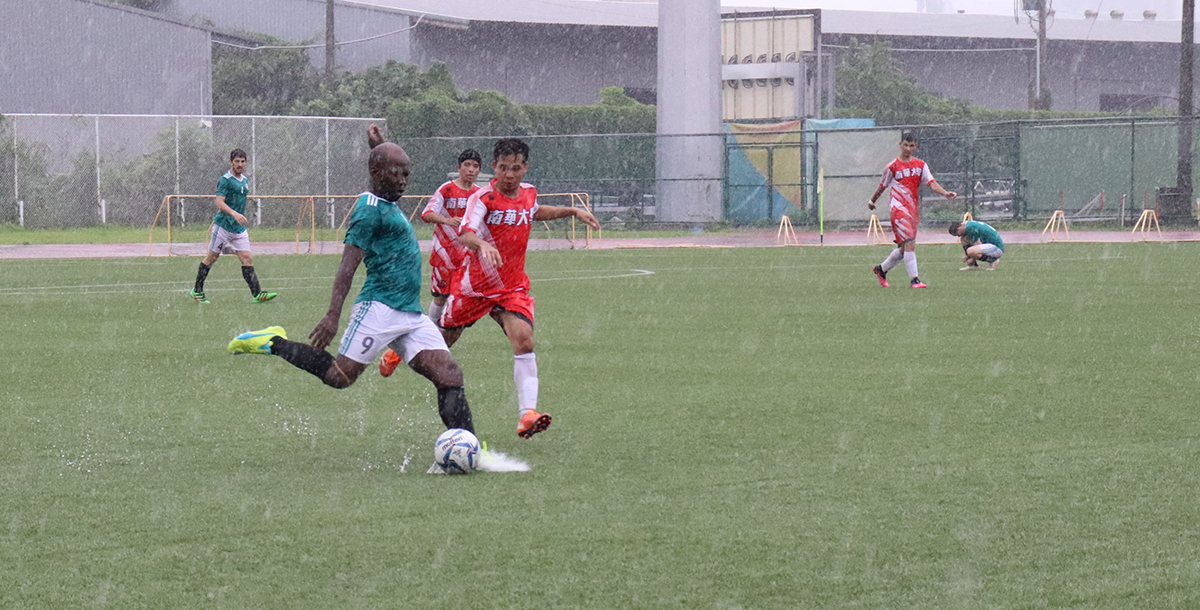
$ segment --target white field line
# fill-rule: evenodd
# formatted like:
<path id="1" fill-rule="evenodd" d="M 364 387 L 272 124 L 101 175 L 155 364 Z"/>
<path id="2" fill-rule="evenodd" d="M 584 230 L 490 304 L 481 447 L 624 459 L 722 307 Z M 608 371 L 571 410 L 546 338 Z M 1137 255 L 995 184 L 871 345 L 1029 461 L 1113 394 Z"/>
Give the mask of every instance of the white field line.
<path id="1" fill-rule="evenodd" d="M 70 294 L 86 294 L 90 295 L 127 293 L 132 291 L 157 288 L 167 290 L 185 292 L 190 289 L 190 282 L 181 290 L 179 280 L 170 281 L 125 283 L 118 282 L 95 284 L 10 287 L 0 287 L 0 296 L 54 296 Z M 333 276 L 309 276 L 311 277 L 270 278 L 269 282 L 272 288 L 306 289 L 330 288 Z M 652 275 L 654 271 L 635 269 L 628 272 L 604 275 L 540 278 L 530 281 L 537 282 L 560 281 L 576 281 L 602 279 L 611 279 Z M 240 285 L 245 282 L 240 278 L 214 278 L 207 281 L 206 285 L 219 284 L 235 284 Z M 577 270 L 568 273 L 605 273 L 606 270 Z"/>
<path id="2" fill-rule="evenodd" d="M 823 265 L 776 265 L 754 266 L 684 267 L 667 267 L 656 270 L 632 269 L 627 272 L 617 273 L 607 270 L 569 270 L 564 273 L 592 273 L 601 275 L 553 277 L 531 279 L 532 282 L 574 281 L 639 277 L 665 272 L 684 272 L 737 270 L 772 270 L 838 268 L 859 268 L 865 263 L 840 263 Z M 131 289 L 158 288 L 180 291 L 181 280 L 157 282 L 88 284 L 84 285 L 64 285 L 0 288 L 0 296 L 19 296 L 40 295 L 51 296 L 69 294 L 116 294 L 127 292 Z M 286 287 L 294 289 L 311 289 L 328 287 L 332 281 L 332 276 L 311 276 L 313 277 L 269 278 L 272 287 Z M 1024 264 L 1087 261 L 1119 260 L 1129 257 L 1117 255 L 1113 256 L 1085 257 L 1001 260 L 1006 266 L 1016 263 Z M 209 284 L 243 283 L 242 278 L 215 278 L 208 280 Z M 290 285 L 286 282 L 309 282 L 317 279 L 321 284 L 308 285 L 304 284 Z M 185 287 L 181 290 L 185 292 L 190 288 Z"/>

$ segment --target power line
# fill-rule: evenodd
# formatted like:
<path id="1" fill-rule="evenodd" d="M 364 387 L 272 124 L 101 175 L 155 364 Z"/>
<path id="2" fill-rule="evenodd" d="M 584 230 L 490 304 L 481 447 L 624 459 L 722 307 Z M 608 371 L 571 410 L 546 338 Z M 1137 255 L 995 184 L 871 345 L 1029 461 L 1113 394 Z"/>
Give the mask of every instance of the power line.
<path id="1" fill-rule="evenodd" d="M 298 45 L 274 45 L 248 46 L 215 40 L 213 42 L 217 44 L 248 50 L 281 50 L 304 49 L 325 48 L 326 44 Z M 420 24 L 425 15 L 420 15 L 415 23 L 408 27 L 390 32 L 354 40 L 335 43 L 335 47 L 365 42 L 394 35 L 414 29 Z"/>
<path id="2" fill-rule="evenodd" d="M 1035 52 L 1036 48 L 1024 47 L 998 48 L 965 48 L 931 49 L 898 48 L 893 47 L 889 50 L 899 52 L 937 52 L 941 53 L 950 52 L 1001 52 L 1016 51 Z M 854 47 L 843 45 L 822 44 L 822 46 L 827 48 L 850 49 Z"/>

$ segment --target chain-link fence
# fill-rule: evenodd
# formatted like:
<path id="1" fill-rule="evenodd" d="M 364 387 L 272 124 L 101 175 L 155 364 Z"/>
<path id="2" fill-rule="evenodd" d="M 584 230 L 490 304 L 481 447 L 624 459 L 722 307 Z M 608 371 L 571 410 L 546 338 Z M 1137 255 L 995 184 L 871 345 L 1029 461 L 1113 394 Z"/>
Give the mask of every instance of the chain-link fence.
<path id="1" fill-rule="evenodd" d="M 721 219 L 737 224 L 766 224 L 788 215 L 794 223 L 811 226 L 824 219 L 829 229 L 865 226 L 871 217 L 864 200 L 875 190 L 883 167 L 897 155 L 900 132 L 912 128 L 921 138 L 917 156 L 927 161 L 941 185 L 960 194 L 953 202 L 926 192 L 921 219 L 927 224 L 960 218 L 965 211 L 980 219 L 1045 219 L 1062 209 L 1069 220 L 1129 222 L 1145 207 L 1155 208 L 1158 188 L 1175 184 L 1178 119 L 1140 117 L 937 126 L 805 130 L 798 123 L 781 132 L 760 126 L 678 141 L 699 146 L 704 138 L 720 138 L 725 147 Z M 104 222 L 148 227 L 166 194 L 202 195 L 212 193 L 234 147 L 248 151 L 252 195 L 354 195 L 367 188 L 365 132 L 372 119 L 288 117 L 244 117 L 6 115 L 0 120 L 0 222 L 36 228 L 93 226 Z M 527 179 L 545 193 L 588 193 L 593 210 L 610 227 L 646 227 L 663 220 L 656 203 L 656 156 L 662 136 L 651 134 L 524 136 L 532 149 Z M 488 174 L 494 137 L 400 139 L 413 163 L 408 195 L 429 195 L 455 171 L 458 153 L 469 147 L 481 153 Z M 315 213 L 320 225 L 332 223 L 345 213 L 327 203 Z M 185 214 L 208 222 L 213 205 L 197 203 Z"/>
<path id="2" fill-rule="evenodd" d="M 968 212 L 978 219 L 1046 220 L 1059 209 L 1072 222 L 1100 221 L 1127 225 L 1145 209 L 1157 209 L 1159 189 L 1176 184 L 1179 118 L 1128 117 L 1046 121 L 1020 121 L 1003 123 L 818 131 L 815 155 L 824 174 L 826 220 L 846 224 L 864 224 L 871 218 L 864 201 L 876 187 L 884 166 L 897 155 L 900 133 L 911 129 L 920 137 L 916 156 L 926 161 L 940 184 L 960 195 L 954 202 L 926 192 L 922 202 L 922 224 L 958 219 Z M 1200 166 L 1193 166 L 1193 184 L 1200 184 Z M 1195 142 L 1193 156 L 1200 160 L 1200 142 Z"/>
<path id="3" fill-rule="evenodd" d="M 530 147 L 530 168 L 524 180 L 537 186 L 540 193 L 588 193 L 593 210 L 607 224 L 640 227 L 655 219 L 656 159 L 656 136 L 652 134 L 614 134 L 609 135 L 521 136 Z M 483 157 L 481 182 L 491 173 L 492 150 L 497 137 L 472 137 L 468 138 L 413 138 L 400 141 L 412 160 L 412 174 L 407 192 L 415 195 L 431 193 L 456 172 L 457 155 L 469 148 L 476 150 Z"/>
<path id="4" fill-rule="evenodd" d="M 166 195 L 213 195 L 220 176 L 229 169 L 229 153 L 237 147 L 247 152 L 252 195 L 354 195 L 366 189 L 366 127 L 371 123 L 385 124 L 381 119 L 274 117 L 117 115 L 38 115 L 10 114 L 0 118 L 0 197 L 7 204 L 0 206 L 0 221 L 32 228 L 86 227 L 107 223 L 149 227 Z M 211 199 L 186 212 L 208 223 L 216 209 Z"/>

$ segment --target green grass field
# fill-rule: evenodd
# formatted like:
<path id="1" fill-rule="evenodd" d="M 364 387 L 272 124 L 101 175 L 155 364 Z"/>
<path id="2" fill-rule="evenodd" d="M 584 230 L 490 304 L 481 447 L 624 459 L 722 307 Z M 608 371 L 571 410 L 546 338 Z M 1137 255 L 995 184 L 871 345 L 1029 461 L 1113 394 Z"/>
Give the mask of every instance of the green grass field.
<path id="1" fill-rule="evenodd" d="M 1011 245 L 998 272 L 958 273 L 958 247 L 922 247 L 918 253 L 928 290 L 880 289 L 869 270 L 887 251 L 881 248 L 682 249 L 533 252 L 528 265 L 538 303 L 537 336 L 542 408 L 555 416 L 551 430 L 528 441 L 517 440 L 511 350 L 495 324 L 479 323 L 453 349 L 464 368 L 477 429 L 491 448 L 531 463 L 531 473 L 426 476 L 439 423 L 430 384 L 407 370 L 385 379 L 370 370 L 350 389 L 335 391 L 276 357 L 227 355 L 224 346 L 235 333 L 281 323 L 294 338 L 304 338 L 327 308 L 336 256 L 255 257 L 264 288 L 281 293 L 275 302 L 253 305 L 233 260 L 217 262 L 208 283 L 211 306 L 187 299 L 196 258 L 1 261 L 0 450 L 0 608 L 1194 608 L 1200 605 L 1200 437 L 1197 302 L 1200 244 Z"/>

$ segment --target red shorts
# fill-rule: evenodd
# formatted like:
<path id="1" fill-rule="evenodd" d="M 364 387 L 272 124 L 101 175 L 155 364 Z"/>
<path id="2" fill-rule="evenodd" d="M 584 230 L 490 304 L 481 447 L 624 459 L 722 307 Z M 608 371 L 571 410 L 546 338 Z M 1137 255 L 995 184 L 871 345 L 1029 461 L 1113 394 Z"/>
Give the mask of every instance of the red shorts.
<path id="1" fill-rule="evenodd" d="M 919 217 L 916 212 L 905 207 L 892 207 L 890 211 L 890 218 L 895 244 L 899 244 L 916 239 L 919 221 Z"/>
<path id="2" fill-rule="evenodd" d="M 452 294 L 443 312 L 440 324 L 443 328 L 452 328 L 469 326 L 498 308 L 504 311 L 508 311 L 523 317 L 532 325 L 534 321 L 534 309 L 535 305 L 533 297 L 524 291 L 517 291 L 493 297 L 471 297 Z"/>
<path id="3" fill-rule="evenodd" d="M 431 293 L 436 296 L 440 296 L 449 295 L 453 276 L 455 269 L 436 265 L 431 263 Z"/>

